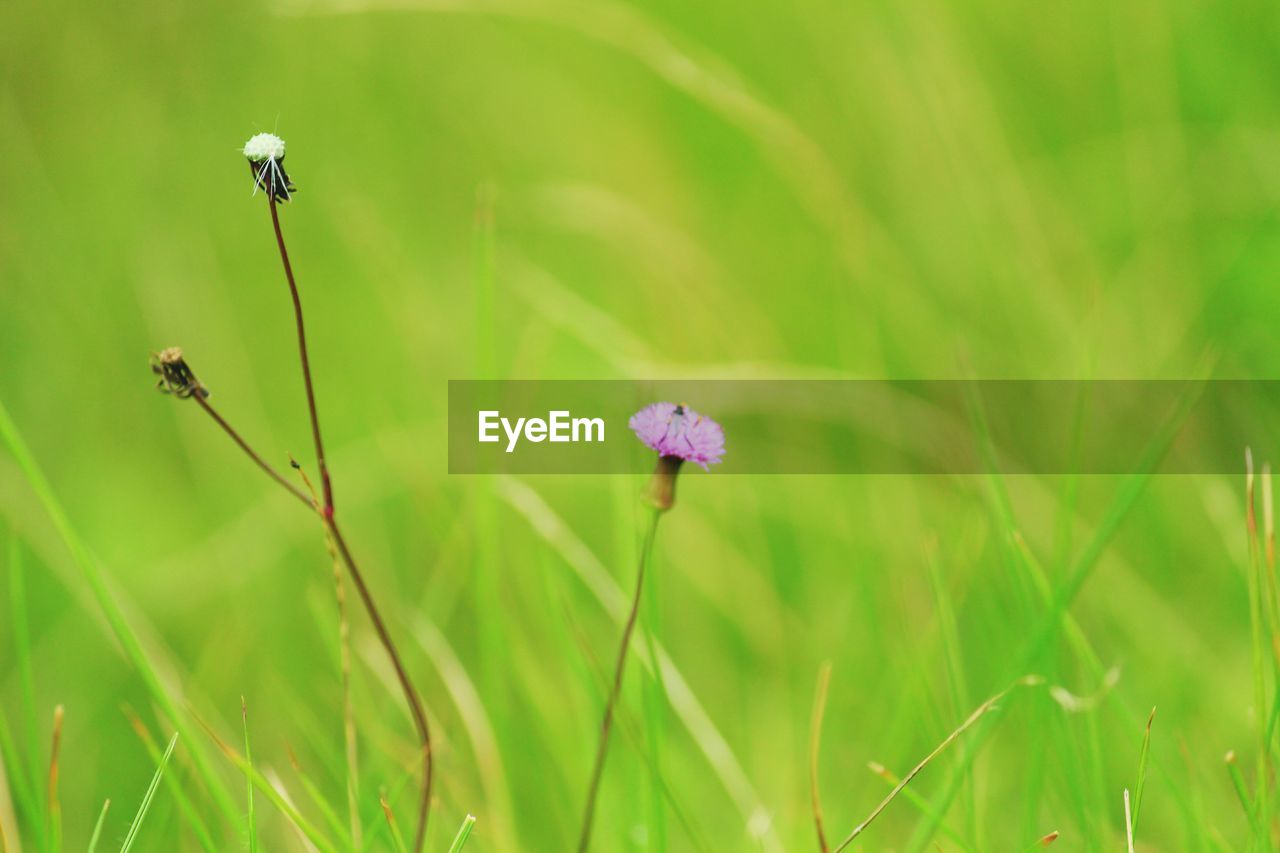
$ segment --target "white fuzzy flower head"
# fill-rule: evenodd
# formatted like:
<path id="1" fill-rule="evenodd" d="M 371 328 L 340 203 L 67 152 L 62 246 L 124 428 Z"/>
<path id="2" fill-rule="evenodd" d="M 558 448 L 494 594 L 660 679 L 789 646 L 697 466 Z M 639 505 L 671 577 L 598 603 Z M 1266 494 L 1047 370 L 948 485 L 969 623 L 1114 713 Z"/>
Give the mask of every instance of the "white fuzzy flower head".
<path id="1" fill-rule="evenodd" d="M 243 148 L 243 154 L 251 162 L 279 161 L 285 156 L 285 141 L 272 133 L 259 133 L 248 139 Z"/>

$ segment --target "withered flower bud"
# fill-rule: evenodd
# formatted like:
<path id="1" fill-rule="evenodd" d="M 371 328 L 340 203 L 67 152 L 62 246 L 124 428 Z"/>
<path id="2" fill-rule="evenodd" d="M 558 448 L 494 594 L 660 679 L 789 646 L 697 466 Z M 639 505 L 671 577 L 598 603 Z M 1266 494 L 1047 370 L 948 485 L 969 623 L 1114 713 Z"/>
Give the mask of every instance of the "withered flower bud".
<path id="1" fill-rule="evenodd" d="M 158 353 L 151 353 L 151 368 L 153 373 L 160 377 L 157 383 L 157 388 L 167 394 L 172 394 L 181 399 L 185 399 L 195 396 L 206 399 L 210 393 L 198 380 L 185 360 L 181 349 L 177 347 L 169 347 Z"/>
<path id="2" fill-rule="evenodd" d="M 680 456 L 667 455 L 659 457 L 655 470 L 644 492 L 644 498 L 659 511 L 664 512 L 674 506 L 677 475 L 684 460 Z"/>

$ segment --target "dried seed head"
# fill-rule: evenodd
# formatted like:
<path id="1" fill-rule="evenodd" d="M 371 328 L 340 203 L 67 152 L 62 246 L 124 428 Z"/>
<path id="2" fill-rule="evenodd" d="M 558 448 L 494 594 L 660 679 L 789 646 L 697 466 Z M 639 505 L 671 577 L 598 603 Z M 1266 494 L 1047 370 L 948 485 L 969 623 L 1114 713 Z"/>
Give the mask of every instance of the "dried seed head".
<path id="1" fill-rule="evenodd" d="M 158 353 L 152 353 L 151 362 L 151 371 L 160 377 L 156 387 L 164 393 L 173 394 L 182 400 L 194 396 L 207 399 L 209 392 L 197 379 L 185 360 L 181 349 L 177 347 L 169 347 Z"/>
<path id="2" fill-rule="evenodd" d="M 274 134 L 266 133 L 259 133 L 250 138 L 243 147 L 243 153 L 251 162 L 260 163 L 267 160 L 281 160 L 285 155 L 285 141 Z"/>
<path id="3" fill-rule="evenodd" d="M 260 133 L 251 137 L 243 146 L 242 152 L 247 159 L 254 178 L 255 192 L 260 188 L 278 201 L 287 201 L 296 190 L 283 167 L 286 146 L 284 140 L 274 134 Z"/>

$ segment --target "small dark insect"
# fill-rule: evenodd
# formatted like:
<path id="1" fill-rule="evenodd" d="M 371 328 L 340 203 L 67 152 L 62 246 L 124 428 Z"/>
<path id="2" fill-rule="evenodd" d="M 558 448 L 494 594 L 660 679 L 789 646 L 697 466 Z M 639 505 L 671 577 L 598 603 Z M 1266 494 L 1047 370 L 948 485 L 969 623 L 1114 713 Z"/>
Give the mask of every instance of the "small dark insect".
<path id="1" fill-rule="evenodd" d="M 153 373 L 160 377 L 156 386 L 163 393 L 172 394 L 181 399 L 197 396 L 203 399 L 209 397 L 209 392 L 198 380 L 185 360 L 181 348 L 171 347 L 151 355 L 151 368 Z"/>

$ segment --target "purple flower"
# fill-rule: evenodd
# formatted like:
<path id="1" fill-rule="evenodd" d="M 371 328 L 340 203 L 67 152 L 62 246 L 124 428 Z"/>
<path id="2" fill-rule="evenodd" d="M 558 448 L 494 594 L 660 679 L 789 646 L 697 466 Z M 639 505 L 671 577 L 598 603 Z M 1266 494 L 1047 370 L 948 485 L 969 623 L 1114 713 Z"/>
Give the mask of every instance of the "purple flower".
<path id="1" fill-rule="evenodd" d="M 664 457 L 674 457 L 684 461 L 692 461 L 707 469 L 709 465 L 721 463 L 725 448 L 724 430 L 717 422 L 682 404 L 659 402 L 645 407 L 630 418 L 629 426 L 641 441 Z"/>

